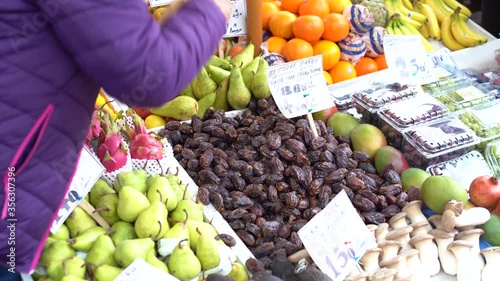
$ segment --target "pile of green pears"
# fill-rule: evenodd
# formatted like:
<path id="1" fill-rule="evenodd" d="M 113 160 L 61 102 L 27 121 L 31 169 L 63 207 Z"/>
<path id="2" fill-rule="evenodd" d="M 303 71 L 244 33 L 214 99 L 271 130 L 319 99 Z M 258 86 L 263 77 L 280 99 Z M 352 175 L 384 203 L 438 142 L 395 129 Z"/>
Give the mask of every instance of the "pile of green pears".
<path id="1" fill-rule="evenodd" d="M 233 57 L 220 58 L 213 55 L 200 72 L 194 79 L 177 97 L 160 107 L 152 108 L 151 112 L 157 115 L 171 118 L 182 121 L 190 120 L 192 115 L 196 114 L 202 118 L 207 109 L 212 107 L 216 110 L 222 110 L 226 111 L 243 109 L 247 107 L 253 97 L 260 99 L 271 97 L 271 93 L 268 83 L 266 71 L 268 67 L 267 61 L 260 56 L 254 57 L 254 45 L 250 42 L 239 54 Z"/>
<path id="2" fill-rule="evenodd" d="M 193 280 L 203 280 L 212 273 L 216 273 L 227 276 L 237 281 L 245 281 L 249 279 L 246 269 L 238 260 L 226 238 L 228 234 L 219 234 L 210 223 L 204 221 L 204 205 L 195 201 L 188 193 L 187 188 L 176 174 L 156 175 L 148 177 L 144 170 L 120 172 L 112 187 L 100 178 L 85 198 L 110 226 L 109 231 L 103 228 L 81 207 L 77 206 L 58 231 L 50 235 L 46 241 L 40 260 L 40 265 L 33 275 L 34 280 L 47 281 L 79 281 L 83 280 L 112 281 L 126 268 L 138 258 L 182 281 Z"/>

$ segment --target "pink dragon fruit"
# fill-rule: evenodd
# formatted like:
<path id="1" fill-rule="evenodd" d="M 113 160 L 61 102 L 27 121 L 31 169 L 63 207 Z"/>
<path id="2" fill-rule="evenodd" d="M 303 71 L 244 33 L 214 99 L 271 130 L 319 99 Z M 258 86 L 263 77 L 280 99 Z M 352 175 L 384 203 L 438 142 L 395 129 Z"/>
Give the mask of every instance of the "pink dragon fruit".
<path id="1" fill-rule="evenodd" d="M 91 121 L 89 128 L 87 132 L 86 141 L 87 143 L 93 140 L 98 139 L 101 133 L 101 121 L 98 116 L 99 112 L 100 113 L 98 109 L 94 109 Z"/>
<path id="2" fill-rule="evenodd" d="M 130 144 L 130 151 L 132 159 L 147 160 L 159 160 L 163 158 L 163 147 L 164 145 L 160 139 L 153 135 L 153 133 L 149 133 L 145 127 L 144 122 L 140 116 L 138 116 L 132 109 L 133 115 L 134 125 L 134 129 L 131 129 L 130 126 L 126 125 L 126 130 L 125 135 L 129 138 Z M 127 112 L 127 116 L 128 114 L 131 112 Z"/>
<path id="3" fill-rule="evenodd" d="M 121 168 L 125 165 L 127 161 L 128 151 L 125 145 L 120 137 L 119 138 L 118 129 L 116 125 L 111 119 L 107 113 L 107 119 L 105 113 L 101 117 L 101 121 L 106 128 L 106 132 L 100 137 L 98 147 L 97 154 L 101 162 L 106 169 L 107 172 L 112 172 L 117 170 Z"/>

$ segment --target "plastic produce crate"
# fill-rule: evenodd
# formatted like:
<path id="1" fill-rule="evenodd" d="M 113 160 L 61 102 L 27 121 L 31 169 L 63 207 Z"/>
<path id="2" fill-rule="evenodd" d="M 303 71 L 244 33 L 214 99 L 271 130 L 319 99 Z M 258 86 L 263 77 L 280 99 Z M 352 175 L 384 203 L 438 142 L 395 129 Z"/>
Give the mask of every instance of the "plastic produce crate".
<path id="1" fill-rule="evenodd" d="M 394 83 L 388 84 L 373 89 L 369 89 L 353 94 L 352 98 L 353 102 L 353 105 L 357 111 L 362 117 L 363 122 L 375 125 L 378 124 L 378 117 L 377 113 L 379 109 L 386 105 L 404 100 L 414 96 L 420 92 L 417 87 L 410 85 L 401 85 L 398 83 Z"/>
<path id="2" fill-rule="evenodd" d="M 405 130 L 403 133 L 404 138 L 403 143 L 403 153 L 412 166 L 424 169 L 431 165 L 450 160 L 463 155 L 470 151 L 480 140 L 471 129 L 466 126 L 456 117 L 450 117 L 445 119 L 435 122 Z"/>
<path id="3" fill-rule="evenodd" d="M 385 135 L 389 144 L 394 146 L 398 149 L 402 147 L 403 138 L 402 131 L 415 126 L 427 123 L 448 116 L 449 112 L 448 108 L 436 99 L 426 94 L 421 94 L 405 100 L 385 106 L 377 112 L 379 119 L 378 126 Z"/>

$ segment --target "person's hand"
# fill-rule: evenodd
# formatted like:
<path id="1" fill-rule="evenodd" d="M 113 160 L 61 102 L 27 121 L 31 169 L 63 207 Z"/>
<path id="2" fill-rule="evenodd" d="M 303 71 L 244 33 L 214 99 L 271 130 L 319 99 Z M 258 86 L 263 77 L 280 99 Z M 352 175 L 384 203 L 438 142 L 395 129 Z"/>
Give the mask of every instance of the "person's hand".
<path id="1" fill-rule="evenodd" d="M 231 17 L 233 6 L 232 2 L 229 0 L 213 0 L 215 3 L 219 8 L 226 18 L 226 21 L 228 21 Z"/>

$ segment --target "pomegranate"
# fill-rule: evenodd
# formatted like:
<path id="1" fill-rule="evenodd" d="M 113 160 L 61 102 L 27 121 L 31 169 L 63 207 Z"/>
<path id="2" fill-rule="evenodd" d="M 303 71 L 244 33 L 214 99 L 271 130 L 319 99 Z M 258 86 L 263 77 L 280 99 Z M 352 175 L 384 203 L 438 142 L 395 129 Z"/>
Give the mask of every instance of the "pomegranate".
<path id="1" fill-rule="evenodd" d="M 480 176 L 474 179 L 471 184 L 469 190 L 470 199 L 473 204 L 479 207 L 483 207 L 491 211 L 495 209 L 498 205 L 500 200 L 500 184 L 498 180 L 495 176 L 486 175 Z"/>

